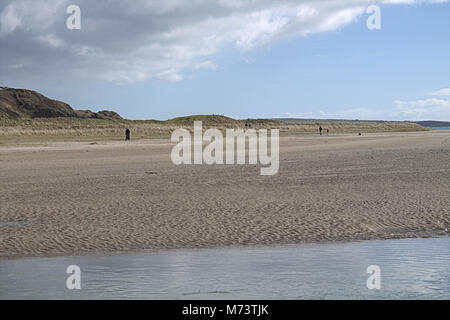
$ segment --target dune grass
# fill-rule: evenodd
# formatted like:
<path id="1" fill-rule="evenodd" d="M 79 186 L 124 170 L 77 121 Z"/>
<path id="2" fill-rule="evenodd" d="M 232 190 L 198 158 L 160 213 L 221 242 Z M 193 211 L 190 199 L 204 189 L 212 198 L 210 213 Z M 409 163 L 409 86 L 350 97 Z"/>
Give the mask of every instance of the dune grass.
<path id="1" fill-rule="evenodd" d="M 240 128 L 245 129 L 245 123 L 251 123 L 253 129 L 279 129 L 281 135 L 296 135 L 317 134 L 319 125 L 325 129 L 329 129 L 331 134 L 358 133 L 427 131 L 428 129 L 416 124 L 407 122 L 379 122 L 357 121 L 311 121 L 287 122 L 276 119 L 258 119 L 238 120 L 218 115 L 199 115 L 176 118 L 165 121 L 153 120 L 113 120 L 91 119 L 65 118 L 11 119 L 0 118 L 0 141 L 61 140 L 119 140 L 123 139 L 125 127 L 132 131 L 132 138 L 136 139 L 155 138 L 168 138 L 174 130 L 181 127 L 192 130 L 194 121 L 202 121 L 204 129 L 215 127 L 221 129 L 232 128 L 236 129 Z"/>

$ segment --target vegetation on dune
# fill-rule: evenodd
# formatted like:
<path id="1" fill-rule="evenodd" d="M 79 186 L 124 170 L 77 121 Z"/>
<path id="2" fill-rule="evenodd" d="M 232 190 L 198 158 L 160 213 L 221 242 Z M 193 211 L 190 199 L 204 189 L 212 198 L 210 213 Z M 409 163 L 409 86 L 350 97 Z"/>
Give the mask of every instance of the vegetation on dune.
<path id="1" fill-rule="evenodd" d="M 253 129 L 279 129 L 281 135 L 311 134 L 317 134 L 319 125 L 330 130 L 330 134 L 354 133 L 426 131 L 427 129 L 414 123 L 404 122 L 332 121 L 316 121 L 290 123 L 275 119 L 253 119 L 239 120 L 217 115 L 195 115 L 162 121 L 154 120 L 127 120 L 123 119 L 109 120 L 90 118 L 86 119 L 80 118 L 52 118 L 16 119 L 0 118 L 0 139 L 18 139 L 22 140 L 53 139 L 85 140 L 92 139 L 104 140 L 109 139 L 123 139 L 125 127 L 131 129 L 132 138 L 168 138 L 176 128 L 186 128 L 192 132 L 194 121 L 202 121 L 203 128 L 218 128 L 223 130 L 227 128 L 246 129 L 245 124 L 250 123 Z"/>
<path id="2" fill-rule="evenodd" d="M 202 121 L 203 125 L 238 125 L 240 121 L 221 115 L 190 115 L 192 116 L 178 117 L 163 122 L 167 124 L 186 126 L 192 126 L 195 121 Z"/>
<path id="3" fill-rule="evenodd" d="M 192 131 L 195 121 L 202 121 L 203 128 L 217 128 L 224 130 L 228 128 L 241 129 L 279 129 L 281 134 L 317 134 L 319 125 L 325 129 L 329 129 L 331 134 L 341 133 L 411 131 L 421 131 L 428 130 L 414 123 L 400 122 L 339 121 L 335 120 L 320 121 L 308 119 L 254 119 L 238 120 L 222 115 L 194 115 L 176 118 L 164 121 L 152 120 L 128 120 L 121 118 L 119 114 L 112 111 L 93 112 L 89 110 L 74 110 L 66 103 L 48 98 L 37 92 L 31 90 L 0 87 L 0 139 L 14 139 L 23 141 L 27 139 L 39 140 L 54 139 L 123 139 L 125 128 L 130 128 L 133 138 L 154 138 L 169 137 L 174 130 L 181 127 Z"/>
<path id="4" fill-rule="evenodd" d="M 228 117 L 221 115 L 190 115 L 192 116 L 179 117 L 165 121 L 161 121 L 165 124 L 187 126 L 192 126 L 195 121 L 202 121 L 203 126 L 210 127 L 208 126 L 230 127 L 232 128 L 239 127 L 248 123 L 258 126 L 279 126 L 283 124 L 282 120 L 274 119 L 254 119 L 238 120 Z"/>

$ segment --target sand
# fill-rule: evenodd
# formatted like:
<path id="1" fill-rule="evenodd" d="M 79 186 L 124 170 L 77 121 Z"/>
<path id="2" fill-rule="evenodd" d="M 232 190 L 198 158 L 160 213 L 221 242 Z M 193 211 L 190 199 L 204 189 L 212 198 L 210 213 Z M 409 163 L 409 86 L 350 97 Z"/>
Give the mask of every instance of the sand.
<path id="1" fill-rule="evenodd" d="M 450 225 L 450 131 L 434 132 L 369 134 L 361 136 L 345 135 L 327 137 L 309 136 L 282 137 L 280 144 L 280 172 L 274 176 L 260 176 L 259 166 L 247 165 L 206 165 L 174 166 L 170 160 L 171 144 L 166 140 L 115 141 L 94 143 L 84 142 L 61 142 L 0 145 L 0 257 L 75 255 L 135 250 L 157 250 L 161 249 L 283 244 L 448 235 Z"/>

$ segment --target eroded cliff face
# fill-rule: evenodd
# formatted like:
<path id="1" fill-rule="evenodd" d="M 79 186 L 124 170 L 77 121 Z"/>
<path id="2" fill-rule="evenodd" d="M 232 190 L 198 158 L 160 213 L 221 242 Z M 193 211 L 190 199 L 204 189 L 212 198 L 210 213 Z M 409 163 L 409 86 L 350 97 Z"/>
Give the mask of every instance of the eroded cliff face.
<path id="1" fill-rule="evenodd" d="M 108 119 L 122 119 L 117 113 L 110 111 L 93 112 L 89 110 L 85 110 L 81 111 L 72 109 L 70 105 L 66 103 L 48 98 L 41 94 L 35 91 L 23 89 L 17 89 L 2 87 L 0 89 L 0 117 L 4 117 L 12 119 L 52 118 L 62 117 L 85 118 Z"/>

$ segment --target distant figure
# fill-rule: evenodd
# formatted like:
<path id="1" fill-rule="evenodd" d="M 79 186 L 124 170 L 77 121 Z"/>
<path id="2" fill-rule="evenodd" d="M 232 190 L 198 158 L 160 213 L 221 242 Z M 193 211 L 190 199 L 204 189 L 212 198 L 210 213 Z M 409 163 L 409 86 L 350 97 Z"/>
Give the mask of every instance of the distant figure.
<path id="1" fill-rule="evenodd" d="M 322 135 L 323 128 L 320 126 L 319 129 L 319 134 Z"/>
<path id="2" fill-rule="evenodd" d="M 125 132 L 126 137 L 126 141 L 130 141 L 130 133 L 131 133 L 129 129 L 127 128 Z"/>
<path id="3" fill-rule="evenodd" d="M 360 133 L 357 135 L 362 136 L 362 134 Z"/>
<path id="4" fill-rule="evenodd" d="M 329 129 L 326 129 L 326 133 L 328 137 L 329 134 Z"/>

